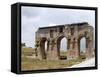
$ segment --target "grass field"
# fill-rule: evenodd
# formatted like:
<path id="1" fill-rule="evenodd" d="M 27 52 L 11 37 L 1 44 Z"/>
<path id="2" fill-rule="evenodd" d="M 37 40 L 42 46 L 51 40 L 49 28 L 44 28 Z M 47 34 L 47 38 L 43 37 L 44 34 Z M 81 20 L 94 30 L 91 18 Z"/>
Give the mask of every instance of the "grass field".
<path id="1" fill-rule="evenodd" d="M 79 63 L 85 60 L 86 59 L 79 58 L 72 60 L 66 60 L 68 59 L 62 60 L 39 60 L 34 58 L 30 58 L 24 57 L 27 56 L 32 56 L 33 53 L 34 55 L 34 49 L 32 48 L 23 48 L 22 51 L 22 55 L 26 55 L 24 56 L 21 56 L 21 70 L 24 70 L 22 71 L 27 70 L 37 70 L 50 69 L 57 69 L 66 68 L 78 63 Z M 60 54 L 60 56 L 67 56 L 67 51 L 65 52 L 66 51 L 61 51 Z"/>
<path id="2" fill-rule="evenodd" d="M 79 58 L 72 60 L 67 61 L 69 60 L 42 60 L 34 59 L 22 58 L 21 67 L 22 65 L 22 70 L 35 70 L 48 69 L 60 69 L 58 68 L 62 69 L 60 68 L 66 68 L 78 63 L 82 62 L 84 59 L 79 59 Z"/>

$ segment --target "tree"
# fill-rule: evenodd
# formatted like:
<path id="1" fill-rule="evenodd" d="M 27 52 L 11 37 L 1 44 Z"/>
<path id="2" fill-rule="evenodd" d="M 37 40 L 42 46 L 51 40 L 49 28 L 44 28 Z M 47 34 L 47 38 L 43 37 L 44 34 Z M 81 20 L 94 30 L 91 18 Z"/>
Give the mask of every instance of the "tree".
<path id="1" fill-rule="evenodd" d="M 27 45 L 24 43 L 22 43 L 21 46 L 24 47 Z"/>

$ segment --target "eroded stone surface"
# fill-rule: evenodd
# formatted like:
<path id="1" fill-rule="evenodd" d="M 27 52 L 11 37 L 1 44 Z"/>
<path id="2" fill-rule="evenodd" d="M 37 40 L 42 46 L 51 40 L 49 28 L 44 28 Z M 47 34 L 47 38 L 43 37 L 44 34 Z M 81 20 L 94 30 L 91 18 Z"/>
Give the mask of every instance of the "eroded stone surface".
<path id="1" fill-rule="evenodd" d="M 37 30 L 36 35 L 36 46 L 35 44 L 37 54 L 37 58 L 40 59 L 56 60 L 60 59 L 60 43 L 61 39 L 65 37 L 68 41 L 67 42 L 67 49 L 66 49 L 68 52 L 67 59 L 74 59 L 80 56 L 80 42 L 81 38 L 85 37 L 86 39 L 86 53 L 85 51 L 86 58 L 88 58 L 92 57 L 93 53 L 92 55 L 93 47 L 93 27 L 88 24 L 87 22 L 82 22 L 84 23 L 67 24 L 63 25 L 58 25 L 50 27 L 41 27 Z M 45 50 L 45 43 L 47 40 L 47 50 Z"/>

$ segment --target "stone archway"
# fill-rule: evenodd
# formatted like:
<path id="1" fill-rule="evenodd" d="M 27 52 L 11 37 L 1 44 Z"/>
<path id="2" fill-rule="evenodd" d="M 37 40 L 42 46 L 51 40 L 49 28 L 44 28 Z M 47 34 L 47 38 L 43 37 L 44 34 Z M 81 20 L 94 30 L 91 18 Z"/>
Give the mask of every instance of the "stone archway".
<path id="1" fill-rule="evenodd" d="M 84 22 L 83 23 L 79 23 L 69 24 L 61 25 L 49 27 L 43 27 L 39 28 L 37 32 L 36 33 L 36 51 L 38 56 L 37 57 L 37 58 L 42 59 L 55 60 L 59 60 L 59 54 L 60 42 L 63 37 L 66 37 L 68 42 L 67 44 L 68 52 L 67 59 L 74 59 L 80 56 L 80 48 L 79 50 L 80 45 L 79 42 L 80 44 L 80 39 L 83 37 L 87 38 L 86 39 L 86 54 L 85 52 L 86 58 L 88 58 L 92 57 L 93 45 L 93 27 L 88 24 L 89 23 Z M 46 52 L 45 50 L 45 41 L 48 41 L 47 50 Z"/>
<path id="2" fill-rule="evenodd" d="M 81 52 L 85 52 L 86 50 L 86 38 L 84 37 L 82 37 L 79 42 L 80 46 L 79 44 L 80 48 L 79 47 L 80 51 Z"/>
<path id="3" fill-rule="evenodd" d="M 86 54 L 85 56 L 86 50 L 86 42 L 87 42 L 85 37 L 82 37 L 79 41 L 79 54 L 81 58 L 86 59 Z"/>
<path id="4" fill-rule="evenodd" d="M 40 38 L 40 39 L 36 41 L 36 48 L 37 46 L 36 51 L 39 52 L 38 54 L 37 52 L 37 57 L 40 59 L 46 59 L 47 58 L 47 54 L 49 47 L 49 40 L 43 37 L 44 38 Z M 46 44 L 47 46 L 46 45 L 47 49 L 45 49 L 45 45 L 46 41 L 48 43 Z"/>
<path id="5" fill-rule="evenodd" d="M 92 57 L 93 56 L 92 51 L 93 53 L 93 30 L 92 27 L 90 31 L 84 30 L 79 34 L 78 41 L 79 54 L 80 56 L 80 40 L 84 37 L 86 41 L 86 45 L 85 46 L 86 48 L 85 53 L 85 57 L 88 58 Z"/>
<path id="6" fill-rule="evenodd" d="M 78 41 L 79 51 L 79 56 L 84 59 L 86 59 L 86 54 L 87 46 L 86 45 L 87 41 L 85 36 L 81 36 L 83 37 L 79 37 Z M 85 43 L 84 46 L 84 50 L 81 49 L 82 44 L 80 43 L 83 42 L 82 39 L 84 39 L 84 43 Z"/>
<path id="7" fill-rule="evenodd" d="M 59 59 L 63 59 L 61 55 L 62 50 L 61 52 L 60 48 L 61 50 L 61 43 L 62 39 L 66 38 L 64 39 L 66 39 L 65 43 L 67 47 L 68 45 L 67 38 L 64 36 L 60 36 L 59 38 L 58 36 L 57 43 L 57 50 Z M 66 56 L 64 56 L 67 60 L 67 53 Z M 67 52 L 67 48 L 66 46 L 66 50 Z"/>
<path id="8" fill-rule="evenodd" d="M 45 46 L 46 38 L 42 38 L 40 43 L 40 47 L 42 52 L 42 58 L 45 59 L 46 59 L 46 55 Z"/>

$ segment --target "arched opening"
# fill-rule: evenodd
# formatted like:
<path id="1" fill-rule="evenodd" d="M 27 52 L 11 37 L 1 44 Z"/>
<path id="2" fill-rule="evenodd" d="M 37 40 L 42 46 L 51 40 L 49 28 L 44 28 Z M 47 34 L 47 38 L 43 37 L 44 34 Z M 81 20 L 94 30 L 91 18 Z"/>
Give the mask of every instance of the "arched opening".
<path id="1" fill-rule="evenodd" d="M 47 41 L 45 41 L 45 52 L 47 52 Z"/>
<path id="2" fill-rule="evenodd" d="M 49 46 L 49 40 L 48 42 L 46 38 L 42 38 L 41 43 L 41 50 L 42 58 L 45 59 L 46 59 L 47 55 L 47 53 Z"/>
<path id="3" fill-rule="evenodd" d="M 63 60 L 67 59 L 67 39 L 63 36 L 64 37 L 60 37 L 58 40 L 58 53 L 59 59 Z"/>
<path id="4" fill-rule="evenodd" d="M 80 38 L 80 40 L 79 44 L 80 42 L 79 46 L 80 45 L 79 49 L 80 53 L 80 57 L 84 59 L 87 57 L 85 57 L 86 47 L 86 39 L 87 38 L 84 37 Z"/>

